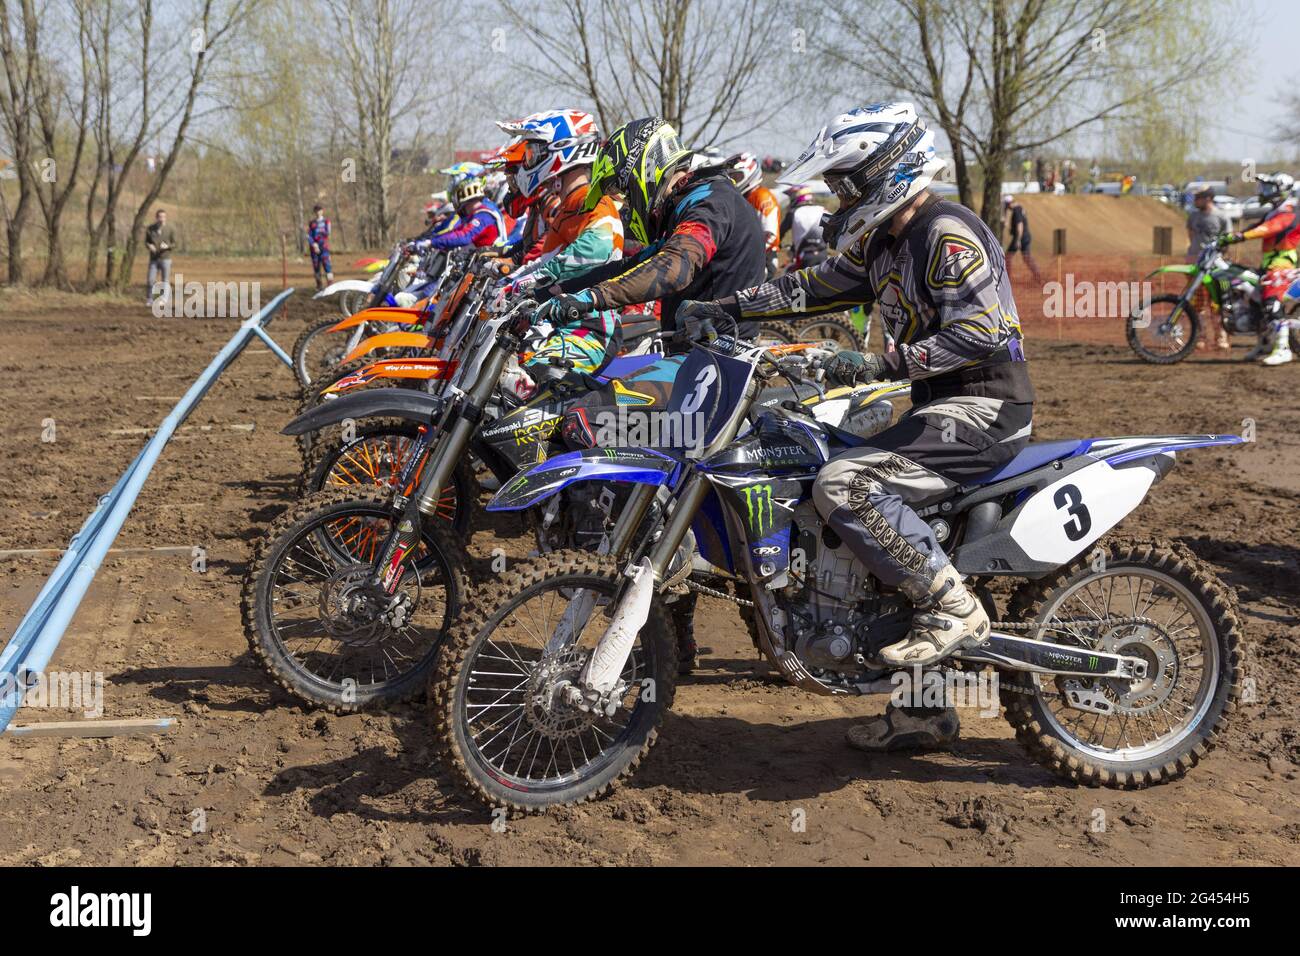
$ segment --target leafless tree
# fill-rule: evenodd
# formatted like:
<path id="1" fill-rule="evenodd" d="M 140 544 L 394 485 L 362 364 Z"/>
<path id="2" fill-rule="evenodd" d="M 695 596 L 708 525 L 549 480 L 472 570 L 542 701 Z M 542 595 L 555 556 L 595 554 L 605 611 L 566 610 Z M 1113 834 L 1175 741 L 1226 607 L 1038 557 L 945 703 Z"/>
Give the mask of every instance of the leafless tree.
<path id="1" fill-rule="evenodd" d="M 164 20 L 155 0 L 129 0 L 120 6 L 112 0 L 97 0 L 85 38 L 92 66 L 91 92 L 96 163 L 86 199 L 88 281 L 93 281 L 102 244 L 104 248 L 104 283 L 115 289 L 126 288 L 140 243 L 144 221 L 164 187 L 187 140 L 216 55 L 256 7 L 257 0 L 196 0 L 193 7 L 178 10 L 168 6 Z M 119 207 L 128 181 L 148 144 L 165 138 L 167 147 L 159 156 L 134 209 L 121 246 L 117 246 Z"/>
<path id="2" fill-rule="evenodd" d="M 748 131 L 790 103 L 800 87 L 796 76 L 781 68 L 793 45 L 780 0 L 566 0 L 565 4 L 541 6 L 522 0 L 497 0 L 499 9 L 512 28 L 507 42 L 526 42 L 537 55 L 511 57 L 513 66 L 556 92 L 590 104 L 606 132 L 639 116 L 658 115 L 672 123 L 687 143 L 701 148 Z"/>
<path id="3" fill-rule="evenodd" d="M 35 146 L 33 135 L 33 106 L 39 66 L 35 51 L 39 44 L 39 15 L 33 4 L 26 0 L 16 4 L 8 0 L 0 0 L 0 65 L 3 71 L 3 87 L 0 91 L 0 131 L 4 133 L 5 146 L 11 157 L 18 185 L 19 198 L 12 208 L 6 203 L 4 207 L 8 265 L 8 283 L 19 284 L 24 281 L 23 256 L 23 237 L 32 202 L 38 190 L 37 173 L 33 166 Z"/>
<path id="4" fill-rule="evenodd" d="M 912 99 L 942 127 L 952 149 L 954 178 L 962 201 L 972 206 L 974 173 L 980 178 L 982 217 L 996 231 L 1001 230 L 1001 193 L 1005 169 L 1015 154 L 1039 150 L 1085 128 L 1137 108 L 1153 108 L 1159 97 L 1185 84 L 1204 80 L 1204 34 L 1195 29 L 1198 19 L 1218 13 L 1172 0 L 988 0 L 954 3 L 937 0 L 826 0 L 827 18 L 815 31 L 818 46 L 852 76 L 874 79 L 884 95 L 902 94 Z"/>
<path id="5" fill-rule="evenodd" d="M 361 187 L 359 234 L 362 245 L 375 246 L 389 241 L 396 222 L 396 209 L 393 201 L 394 159 L 399 133 L 405 126 L 417 129 L 408 139 L 413 146 L 421 139 L 418 129 L 424 112 L 437 98 L 427 84 L 431 41 L 441 26 L 442 7 L 433 0 L 327 0 L 326 6 L 334 26 L 333 41 L 342 54 L 352 116 L 345 130 L 357 155 L 344 158 L 343 181 L 354 181 Z M 445 36 L 438 46 L 451 52 L 452 45 Z M 438 64 L 445 76 L 451 62 Z M 341 110 L 336 119 L 347 123 Z"/>
<path id="6" fill-rule="evenodd" d="M 90 105 L 91 70 L 88 44 L 89 0 L 71 0 L 66 9 L 56 10 L 47 8 L 44 23 L 65 26 L 55 18 L 67 12 L 75 25 L 72 38 L 60 48 L 50 43 L 38 53 L 34 87 L 34 104 L 43 156 L 36 194 L 40 204 L 45 224 L 47 255 L 41 284 L 70 288 L 62 239 L 62 218 L 78 182 L 88 136 L 87 130 Z M 75 71 L 62 72 L 58 64 L 76 64 Z"/>

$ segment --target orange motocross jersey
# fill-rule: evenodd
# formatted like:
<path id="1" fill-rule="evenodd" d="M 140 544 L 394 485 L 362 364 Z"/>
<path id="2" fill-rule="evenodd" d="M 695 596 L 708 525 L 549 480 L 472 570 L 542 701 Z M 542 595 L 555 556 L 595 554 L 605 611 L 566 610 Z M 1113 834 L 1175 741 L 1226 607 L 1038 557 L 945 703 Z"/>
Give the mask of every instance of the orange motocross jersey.
<path id="1" fill-rule="evenodd" d="M 583 209 L 587 188 L 585 184 L 567 195 L 549 220 L 542 247 L 543 254 L 572 244 L 585 229 L 599 226 L 617 252 L 622 253 L 623 239 L 619 212 L 612 199 L 603 195 L 593 210 L 586 213 Z"/>
<path id="2" fill-rule="evenodd" d="M 771 192 L 765 187 L 760 185 L 756 187 L 747 194 L 746 198 L 759 214 L 762 225 L 767 251 L 775 251 L 779 248 L 780 234 L 780 210 L 777 201 Z"/>
<path id="3" fill-rule="evenodd" d="M 1249 240 L 1258 238 L 1263 240 L 1262 245 L 1264 254 L 1300 249 L 1300 221 L 1295 200 L 1288 199 L 1267 215 L 1262 222 L 1242 234 L 1244 239 Z"/>

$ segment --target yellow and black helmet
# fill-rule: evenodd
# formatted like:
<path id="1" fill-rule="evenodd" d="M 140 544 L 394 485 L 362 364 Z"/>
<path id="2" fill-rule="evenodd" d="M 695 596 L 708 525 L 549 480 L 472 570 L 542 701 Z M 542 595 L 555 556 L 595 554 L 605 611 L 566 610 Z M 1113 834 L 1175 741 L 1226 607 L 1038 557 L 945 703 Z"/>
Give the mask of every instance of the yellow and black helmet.
<path id="1" fill-rule="evenodd" d="M 593 209 L 603 195 L 621 194 L 624 202 L 623 218 L 630 232 L 642 244 L 648 243 L 662 187 L 671 174 L 689 158 L 690 152 L 682 147 L 676 130 L 662 118 L 650 117 L 635 120 L 615 130 L 601 147 L 593 166 L 585 205 L 588 210 Z"/>

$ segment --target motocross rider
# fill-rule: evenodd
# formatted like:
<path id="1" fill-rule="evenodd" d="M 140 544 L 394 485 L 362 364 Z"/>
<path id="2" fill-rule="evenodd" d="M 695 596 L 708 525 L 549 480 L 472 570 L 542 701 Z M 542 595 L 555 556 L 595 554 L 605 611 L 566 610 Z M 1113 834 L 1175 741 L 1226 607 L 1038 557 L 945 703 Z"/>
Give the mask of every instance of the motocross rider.
<path id="1" fill-rule="evenodd" d="M 509 232 L 501 210 L 484 196 L 484 179 L 468 177 L 460 180 L 453 189 L 453 198 L 460 224 L 454 228 L 417 241 L 411 244 L 417 249 L 423 250 L 431 247 L 445 249 L 469 246 L 486 247 L 501 244 Z"/>
<path id="2" fill-rule="evenodd" d="M 1286 318 L 1283 306 L 1283 299 L 1292 280 L 1292 270 L 1296 269 L 1300 236 L 1300 217 L 1293 194 L 1295 179 L 1285 173 L 1257 176 L 1259 199 L 1271 209 L 1258 225 L 1246 231 L 1229 233 L 1220 239 L 1220 246 L 1258 238 L 1263 240 L 1261 294 L 1266 325 L 1262 328 L 1258 344 L 1246 355 L 1246 361 L 1257 360 L 1267 366 L 1277 366 L 1293 361 L 1290 339 L 1291 321 Z"/>
<path id="3" fill-rule="evenodd" d="M 622 257 L 624 229 L 613 201 L 603 197 L 590 208 L 585 207 L 593 163 L 599 150 L 600 136 L 594 117 L 583 111 L 563 110 L 534 114 L 516 123 L 498 123 L 503 130 L 520 138 L 524 152 L 515 176 L 516 191 L 536 204 L 546 205 L 540 198 L 547 194 L 557 197 L 541 239 L 540 254 L 510 277 L 503 294 L 535 295 L 534 289 L 547 289 L 594 266 L 617 261 Z M 595 372 L 604 362 L 611 340 L 617 345 L 619 327 L 617 311 L 609 309 L 585 314 L 577 323 L 555 321 L 556 330 L 525 364 L 536 369 L 550 364 L 552 358 L 564 359 L 580 372 Z"/>
<path id="4" fill-rule="evenodd" d="M 584 206 L 589 212 L 618 195 L 623 201 L 622 218 L 629 234 L 642 246 L 635 254 L 573 275 L 559 282 L 561 293 L 543 306 L 558 317 L 574 309 L 584 313 L 660 301 L 660 320 L 665 331 L 676 331 L 678 306 L 687 299 L 721 297 L 761 282 L 765 275 L 765 245 L 760 221 L 720 164 L 696 164 L 693 153 L 683 148 L 673 127 L 660 118 L 641 118 L 613 131 L 597 156 Z M 680 672 L 687 673 L 693 668 L 697 653 L 693 624 L 694 592 L 671 604 L 677 635 Z M 751 338 L 757 333 L 757 323 L 742 324 L 741 334 Z"/>
<path id="5" fill-rule="evenodd" d="M 785 318 L 875 303 L 898 348 L 886 356 L 840 350 L 827 368 L 828 377 L 841 384 L 911 378 L 913 407 L 898 423 L 825 464 L 813 488 L 814 503 L 824 520 L 883 584 L 895 587 L 916 607 L 907 637 L 878 651 L 879 661 L 891 668 L 927 666 L 988 635 L 991 621 L 977 597 L 968 590 L 929 526 L 912 508 L 935 502 L 958 484 L 1002 466 L 1024 447 L 1030 433 L 1034 395 L 1004 257 L 998 241 L 979 218 L 964 206 L 940 199 L 926 188 L 944 165 L 934 152 L 934 138 L 908 102 L 866 106 L 834 117 L 782 179 L 797 183 L 821 176 L 840 200 L 838 211 L 825 221 L 826 240 L 840 255 L 715 302 L 684 302 L 679 314 L 688 329 L 729 316 L 739 319 Z M 872 751 L 947 744 L 957 737 L 958 719 L 952 708 L 888 707 L 885 715 L 850 728 L 850 745 Z"/>
<path id="6" fill-rule="evenodd" d="M 611 134 L 597 155 L 584 208 L 594 210 L 603 198 L 622 197 L 625 228 L 641 247 L 634 255 L 580 272 L 559 282 L 561 293 L 545 305 L 557 313 L 573 308 L 586 312 L 660 301 L 663 329 L 675 332 L 677 307 L 686 299 L 722 297 L 762 281 L 765 273 L 763 227 L 746 200 L 717 166 L 691 171 L 691 152 L 683 148 L 673 127 L 658 117 L 631 121 Z M 756 331 L 756 322 L 745 331 Z"/>
<path id="7" fill-rule="evenodd" d="M 750 153 L 740 153 L 731 162 L 730 176 L 737 187 L 757 213 L 762 225 L 767 256 L 767 274 L 770 279 L 778 271 L 781 230 L 781 217 L 779 204 L 771 192 L 763 185 L 761 168 L 756 157 Z"/>

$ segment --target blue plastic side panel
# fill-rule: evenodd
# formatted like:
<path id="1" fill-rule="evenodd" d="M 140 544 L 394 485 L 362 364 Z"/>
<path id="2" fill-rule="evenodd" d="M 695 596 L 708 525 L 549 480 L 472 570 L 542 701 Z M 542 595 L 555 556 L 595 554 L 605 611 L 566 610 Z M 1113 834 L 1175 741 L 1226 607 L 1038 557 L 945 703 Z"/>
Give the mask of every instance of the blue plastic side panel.
<path id="1" fill-rule="evenodd" d="M 650 449 L 634 448 L 615 449 L 592 449 L 560 455 L 524 470 L 505 484 L 486 507 L 491 511 L 523 510 L 557 493 L 569 485 L 581 481 L 608 481 L 659 485 L 674 482 L 680 464 L 674 459 Z"/>

